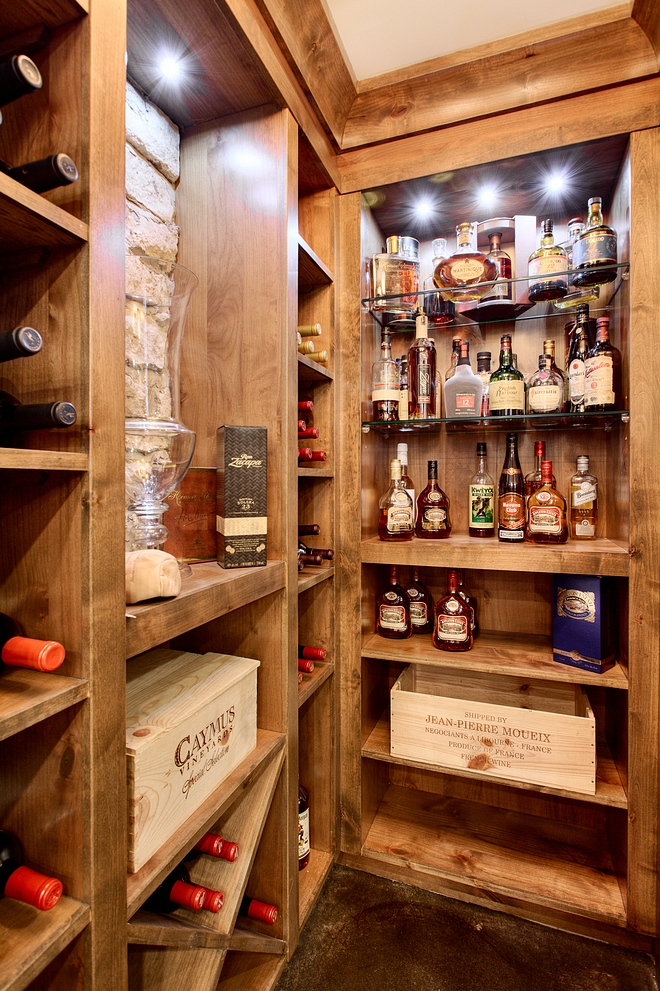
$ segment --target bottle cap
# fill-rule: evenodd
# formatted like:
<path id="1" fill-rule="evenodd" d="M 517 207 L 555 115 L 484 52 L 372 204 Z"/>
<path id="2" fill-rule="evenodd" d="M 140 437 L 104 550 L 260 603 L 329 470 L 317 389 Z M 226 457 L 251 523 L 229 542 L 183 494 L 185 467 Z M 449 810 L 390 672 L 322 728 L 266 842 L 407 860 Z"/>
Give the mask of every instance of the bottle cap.
<path id="1" fill-rule="evenodd" d="M 554 357 L 555 353 L 555 340 L 543 340 L 543 352 Z"/>
<path id="2" fill-rule="evenodd" d="M 540 457 L 544 460 L 545 454 L 545 441 L 536 441 L 534 447 L 534 451 L 535 457 Z"/>
<path id="3" fill-rule="evenodd" d="M 502 335 L 501 340 L 501 350 L 511 349 L 512 339 L 510 335 Z"/>
<path id="4" fill-rule="evenodd" d="M 507 434 L 507 443 L 508 445 L 517 444 L 517 433 L 512 432 Z"/>
<path id="5" fill-rule="evenodd" d="M 26 54 L 19 54 L 12 59 L 16 74 L 20 77 L 21 81 L 25 86 L 25 92 L 33 91 L 41 88 L 43 83 L 42 77 L 38 68 L 34 62 Z"/>
<path id="6" fill-rule="evenodd" d="M 543 235 L 549 235 L 553 233 L 553 220 L 549 218 L 543 221 Z"/>
<path id="7" fill-rule="evenodd" d="M 577 457 L 577 468 L 578 472 L 584 472 L 588 471 L 589 467 L 589 456 L 582 455 Z"/>
<path id="8" fill-rule="evenodd" d="M 399 443 L 397 446 L 397 457 L 403 466 L 408 464 L 408 443 Z"/>
<path id="9" fill-rule="evenodd" d="M 476 446 L 477 455 L 487 455 L 487 442 L 478 442 Z"/>
<path id="10" fill-rule="evenodd" d="M 432 245 L 433 259 L 441 260 L 447 256 L 447 238 L 436 238 L 432 240 Z"/>
<path id="11" fill-rule="evenodd" d="M 248 909 L 247 915 L 252 918 L 261 920 L 271 925 L 275 923 L 278 914 L 278 910 L 276 906 L 259 901 L 255 899 L 251 899 Z"/>
<path id="12" fill-rule="evenodd" d="M 204 897 L 203 908 L 214 913 L 219 912 L 223 905 L 224 901 L 224 896 L 221 892 L 208 888 L 204 888 L 205 895 Z"/>
<path id="13" fill-rule="evenodd" d="M 311 673 L 314 669 L 315 665 L 313 660 L 304 658 L 298 658 L 298 670 L 307 673 Z"/>
<path id="14" fill-rule="evenodd" d="M 428 477 L 437 479 L 438 463 L 436 459 L 428 461 Z"/>
<path id="15" fill-rule="evenodd" d="M 201 910 L 204 906 L 206 891 L 204 887 L 178 880 L 173 884 L 170 894 L 170 900 L 177 904 L 195 911 Z"/>
<path id="16" fill-rule="evenodd" d="M 458 362 L 459 365 L 466 364 L 470 364 L 469 351 L 469 342 L 465 341 L 461 341 L 460 348 L 460 356 Z"/>
<path id="17" fill-rule="evenodd" d="M 591 207 L 592 205 L 596 205 L 600 206 L 602 203 L 602 197 L 598 196 L 596 196 L 588 199 L 588 206 Z"/>
<path id="18" fill-rule="evenodd" d="M 541 464 L 541 477 L 543 483 L 551 483 L 552 479 L 552 461 L 547 461 L 543 460 Z"/>
<path id="19" fill-rule="evenodd" d="M 402 474 L 402 468 L 401 463 L 399 459 L 393 459 L 391 462 L 391 479 L 400 479 Z"/>
<path id="20" fill-rule="evenodd" d="M 22 866 L 13 871 L 6 883 L 4 894 L 8 897 L 15 898 L 42 910 L 52 909 L 58 903 L 63 891 L 62 882 L 55 878 L 49 877 L 24 866 Z"/>
<path id="21" fill-rule="evenodd" d="M 28 356 L 38 353 L 42 350 L 43 340 L 40 334 L 34 328 L 27 326 L 18 326 L 10 333 L 17 349 L 24 355 Z"/>
<path id="22" fill-rule="evenodd" d="M 65 648 L 56 641 L 46 641 L 17 636 L 9 639 L 2 648 L 1 657 L 4 664 L 43 671 L 53 671 L 61 665 L 65 657 Z"/>

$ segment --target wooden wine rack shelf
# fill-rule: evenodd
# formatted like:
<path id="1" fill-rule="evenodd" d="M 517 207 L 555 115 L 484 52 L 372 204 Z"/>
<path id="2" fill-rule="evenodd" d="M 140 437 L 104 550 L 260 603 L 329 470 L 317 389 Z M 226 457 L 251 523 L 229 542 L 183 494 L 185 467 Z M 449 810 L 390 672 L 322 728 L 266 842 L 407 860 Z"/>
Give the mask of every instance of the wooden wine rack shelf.
<path id="1" fill-rule="evenodd" d="M 10 899 L 0 900 L 0 938 L 2 945 L 2 966 L 0 970 L 0 991 L 22 991 L 47 965 L 62 950 L 89 924 L 91 915 L 89 906 L 72 898 L 63 896 L 55 907 L 47 911 L 40 911 L 26 904 Z"/>
<path id="2" fill-rule="evenodd" d="M 0 14 L 0 37 L 4 38 L 15 35 L 41 24 L 53 29 L 77 19 L 89 13 L 89 5 L 88 0 L 25 0 L 16 4 L 3 4 L 3 8 Z"/>
<path id="3" fill-rule="evenodd" d="M 298 686 L 298 707 L 302 706 L 334 673 L 334 664 L 331 662 L 322 662 L 316 661 L 314 670 L 310 674 L 303 673 L 303 680 Z"/>
<path id="4" fill-rule="evenodd" d="M 85 243 L 88 238 L 88 228 L 86 224 L 46 199 L 0 172 L 0 254 L 23 248 L 28 248 L 36 246 L 57 247 L 75 246 Z"/>
<path id="5" fill-rule="evenodd" d="M 86 471 L 88 467 L 88 458 L 86 454 L 32 449 L 0 448 L 0 468 L 49 471 Z"/>
<path id="6" fill-rule="evenodd" d="M 18 668 L 5 668 L 0 677 L 0 740 L 5 739 L 89 697 L 89 686 L 87 681 L 48 673 Z"/>

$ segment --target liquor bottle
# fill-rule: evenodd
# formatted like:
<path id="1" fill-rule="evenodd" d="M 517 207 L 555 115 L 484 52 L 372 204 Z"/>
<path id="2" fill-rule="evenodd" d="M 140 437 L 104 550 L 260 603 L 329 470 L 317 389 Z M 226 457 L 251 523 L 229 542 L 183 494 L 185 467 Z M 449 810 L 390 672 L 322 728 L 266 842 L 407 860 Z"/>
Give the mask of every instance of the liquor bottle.
<path id="1" fill-rule="evenodd" d="M 566 377 L 563 371 L 556 365 L 556 352 L 555 341 L 551 339 L 547 339 L 543 341 L 543 353 L 551 358 L 551 365 L 553 373 L 560 378 L 561 381 L 563 394 L 565 394 Z"/>
<path id="2" fill-rule="evenodd" d="M 410 600 L 410 615 L 413 634 L 423 634 L 432 633 L 434 626 L 434 606 L 433 599 L 429 590 L 421 581 L 419 577 L 419 568 L 414 565 L 412 576 L 404 588 Z"/>
<path id="3" fill-rule="evenodd" d="M 310 820 L 309 797 L 307 792 L 303 786 L 299 783 L 298 804 L 298 869 L 302 870 L 308 865 L 310 857 Z"/>
<path id="4" fill-rule="evenodd" d="M 318 428 L 311 428 L 306 426 L 303 428 L 298 430 L 298 439 L 318 439 L 320 432 Z"/>
<path id="5" fill-rule="evenodd" d="M 541 243 L 540 247 L 530 255 L 528 263 L 529 289 L 528 293 L 530 301 L 535 302 L 564 298 L 568 291 L 567 271 L 568 265 L 567 257 L 563 247 L 554 243 L 553 232 L 553 223 L 551 219 L 546 219 L 543 223 Z M 553 278 L 554 273 L 565 273 Z"/>
<path id="6" fill-rule="evenodd" d="M 306 553 L 299 550 L 298 553 L 298 570 L 301 571 L 307 566 L 312 565 L 317 566 L 321 566 L 323 562 L 323 559 L 320 554 L 312 553 Z"/>
<path id="7" fill-rule="evenodd" d="M 473 634 L 471 625 L 472 615 L 470 607 L 466 601 L 458 594 L 457 574 L 455 570 L 449 570 L 447 577 L 447 594 L 438 601 L 435 606 L 435 619 L 433 637 L 433 645 L 439 649 L 449 651 L 467 651 L 473 647 Z"/>
<path id="8" fill-rule="evenodd" d="M 61 881 L 32 870 L 24 865 L 25 856 L 21 843 L 13 833 L 0 829 L 0 897 L 4 896 L 22 901 L 41 910 L 50 910 L 58 903 L 63 891 L 63 886 Z M 5 941 L 10 937 L 6 936 Z"/>
<path id="9" fill-rule="evenodd" d="M 518 543 L 524 541 L 526 521 L 524 487 L 524 483 L 518 455 L 517 438 L 517 433 L 508 433 L 507 438 L 507 451 L 499 482 L 498 497 L 498 539 L 503 542 Z"/>
<path id="10" fill-rule="evenodd" d="M 389 583 L 376 600 L 376 614 L 375 631 L 379 636 L 389 639 L 408 639 L 412 634 L 412 626 L 410 608 L 410 600 L 405 590 L 399 582 L 397 565 L 390 565 L 390 572 Z"/>
<path id="11" fill-rule="evenodd" d="M 40 334 L 33 328 L 25 326 L 19 326 L 10 331 L 0 332 L 0 363 L 12 360 L 16 358 L 37 354 L 42 350 L 43 342 Z"/>
<path id="12" fill-rule="evenodd" d="M 585 385 L 584 383 L 585 409 L 595 411 L 604 411 L 621 408 L 622 401 L 621 370 L 621 355 L 618 349 L 612 345 L 609 339 L 609 317 L 599 317 L 596 322 L 597 326 L 596 342 L 587 354 L 584 364 Z"/>
<path id="13" fill-rule="evenodd" d="M 445 418 L 477 417 L 481 415 L 483 384 L 481 378 L 472 371 L 469 354 L 469 345 L 468 341 L 461 341 L 460 354 L 454 375 L 444 383 Z"/>
<path id="14" fill-rule="evenodd" d="M 525 499 L 527 508 L 530 496 L 541 487 L 541 467 L 542 463 L 546 458 L 546 446 L 544 441 L 535 441 L 534 451 L 536 462 L 535 469 L 525 476 Z M 553 474 L 552 479 L 552 485 L 556 488 L 556 480 Z"/>
<path id="15" fill-rule="evenodd" d="M 58 668 L 62 663 L 65 657 L 65 649 L 60 643 L 29 638 L 25 636 L 25 631 L 21 624 L 8 615 L 0 613 L 0 658 L 6 665 L 33 669 L 48 672 Z"/>
<path id="16" fill-rule="evenodd" d="M 417 505 L 416 536 L 425 539 L 442 539 L 447 538 L 451 535 L 450 504 L 448 498 L 438 483 L 438 460 L 428 460 L 428 480 L 427 485 L 418 496 Z"/>
<path id="17" fill-rule="evenodd" d="M 413 525 L 416 521 L 417 515 L 417 510 L 416 491 L 414 482 L 408 473 L 408 443 L 397 443 L 397 457 L 401 464 L 401 480 L 412 501 L 413 509 Z"/>
<path id="18" fill-rule="evenodd" d="M 316 324 L 304 325 L 299 325 L 297 329 L 298 332 L 303 338 L 321 336 L 322 332 L 322 327 L 320 323 L 314 323 Z"/>
<path id="19" fill-rule="evenodd" d="M 275 923 L 278 913 L 278 907 L 244 895 L 239 908 L 239 915 L 259 920 L 271 925 Z"/>
<path id="20" fill-rule="evenodd" d="M 0 170 L 19 183 L 37 193 L 43 193 L 62 186 L 67 186 L 78 180 L 79 175 L 78 170 L 72 159 L 64 153 L 58 153 L 39 160 L 30 162 L 14 167 L 9 167 L 6 163 L 2 163 Z"/>
<path id="21" fill-rule="evenodd" d="M 435 284 L 431 273 L 424 281 L 424 306 L 430 326 L 442 326 L 453 321 L 455 314 L 455 304 L 444 298 L 441 293 L 435 290 Z M 433 270 L 448 257 L 447 241 L 445 238 L 437 238 L 432 241 L 433 258 L 432 263 Z"/>
<path id="22" fill-rule="evenodd" d="M 489 389 L 491 373 L 490 369 L 491 361 L 491 352 L 477 352 L 477 374 L 482 382 L 482 398 L 480 415 L 483 417 L 489 416 Z"/>
<path id="23" fill-rule="evenodd" d="M 394 235 L 387 238 L 385 252 L 374 255 L 372 259 L 372 280 L 373 300 L 370 308 L 375 311 L 399 314 L 410 314 L 417 306 L 417 295 L 419 291 L 420 270 L 419 255 L 419 241 L 411 237 Z"/>
<path id="24" fill-rule="evenodd" d="M 615 281 L 617 272 L 616 268 L 617 260 L 617 235 L 615 230 L 603 222 L 601 197 L 593 197 L 588 200 L 588 215 L 587 226 L 578 236 L 573 246 L 572 259 L 575 285 L 579 287 L 603 285 Z"/>
<path id="25" fill-rule="evenodd" d="M 494 483 L 486 468 L 487 448 L 486 442 L 478 442 L 476 447 L 477 455 L 477 470 L 470 480 L 469 489 L 469 504 L 468 508 L 469 536 L 484 538 L 493 537 L 495 532 L 494 493 Z"/>
<path id="26" fill-rule="evenodd" d="M 42 87 L 43 81 L 39 70 L 35 63 L 27 56 L 22 53 L 0 62 L 0 106 L 5 106 L 24 95 L 34 92 Z"/>
<path id="27" fill-rule="evenodd" d="M 566 251 L 569 275 L 569 291 L 562 299 L 554 300 L 553 304 L 556 309 L 566 309 L 573 308 L 579 304 L 597 301 L 600 295 L 600 290 L 598 286 L 589 286 L 578 287 L 575 283 L 575 276 L 571 273 L 574 267 L 573 258 L 573 247 L 576 241 L 586 227 L 584 220 L 580 217 L 569 220 L 567 225 L 568 239 L 563 246 Z"/>
<path id="28" fill-rule="evenodd" d="M 320 524 L 298 524 L 298 536 L 311 535 L 318 535 L 320 532 Z"/>
<path id="29" fill-rule="evenodd" d="M 404 356 L 398 359 L 399 365 L 399 379 L 400 383 L 399 396 L 399 420 L 406 420 L 409 418 L 410 403 L 410 398 L 408 374 L 408 358 Z"/>
<path id="30" fill-rule="evenodd" d="M 450 364 L 445 374 L 445 382 L 454 375 L 460 355 L 460 347 L 462 343 L 462 337 L 454 337 L 452 340 L 452 350 Z"/>
<path id="31" fill-rule="evenodd" d="M 334 552 L 332 549 L 318 548 L 312 548 L 307 546 L 300 540 L 298 545 L 299 551 L 306 555 L 318 555 L 324 560 L 333 560 L 334 556 Z"/>
<path id="32" fill-rule="evenodd" d="M 511 258 L 501 247 L 502 232 L 492 232 L 489 236 L 490 249 L 487 257 L 497 265 L 497 280 L 492 288 L 481 299 L 479 306 L 487 302 L 499 301 L 512 302 L 512 269 Z"/>
<path id="33" fill-rule="evenodd" d="M 171 913 L 181 906 L 197 911 L 203 909 L 206 896 L 206 889 L 202 886 L 191 883 L 189 872 L 183 864 L 179 864 L 161 883 L 144 903 L 143 908 L 156 913 Z"/>
<path id="34" fill-rule="evenodd" d="M 500 361 L 499 366 L 491 375 L 489 386 L 489 404 L 490 416 L 511 416 L 525 413 L 525 386 L 523 373 L 514 367 L 512 356 L 512 344 L 510 335 L 502 335 L 501 340 Z"/>
<path id="35" fill-rule="evenodd" d="M 410 419 L 427 419 L 436 415 L 436 351 L 434 343 L 428 336 L 428 325 L 425 313 L 421 309 L 416 318 L 416 337 L 409 350 L 408 357 L 410 401 Z"/>
<path id="36" fill-rule="evenodd" d="M 532 414 L 562 412 L 564 404 L 564 378 L 555 374 L 552 368 L 552 357 L 547 354 L 540 354 L 538 369 L 531 374 L 527 383 L 527 396 L 528 412 Z"/>
<path id="37" fill-rule="evenodd" d="M 327 650 L 324 648 L 298 644 L 298 655 L 299 659 L 320 660 L 325 660 L 327 655 Z"/>
<path id="38" fill-rule="evenodd" d="M 480 631 L 478 619 L 478 605 L 477 600 L 466 588 L 464 582 L 464 569 L 456 569 L 457 579 L 457 594 L 469 605 L 471 612 L 471 627 L 473 635 L 473 640 L 476 640 L 479 635 Z"/>
<path id="39" fill-rule="evenodd" d="M 568 530 L 566 501 L 559 491 L 553 486 L 552 461 L 543 461 L 541 468 L 541 479 L 542 483 L 539 489 L 532 493 L 528 502 L 528 519 L 526 531 L 526 540 L 537 543 L 550 543 L 557 544 L 566 542 L 568 538 Z"/>
<path id="40" fill-rule="evenodd" d="M 443 259 L 436 265 L 433 275 L 435 284 L 445 298 L 455 303 L 472 301 L 481 299 L 495 282 L 498 275 L 498 266 L 494 260 L 478 250 L 477 243 L 477 223 L 464 222 L 456 226 L 457 242 L 457 250 L 447 258 Z"/>
<path id="41" fill-rule="evenodd" d="M 567 369 L 569 401 L 567 409 L 571 413 L 583 412 L 585 407 L 585 364 L 587 355 L 590 350 L 588 331 L 589 311 L 588 304 L 581 304 L 577 309 L 577 323 L 573 331 Z"/>
<path id="42" fill-rule="evenodd" d="M 596 536 L 598 517 L 598 479 L 589 472 L 589 456 L 583 455 L 577 457 L 577 472 L 571 478 L 570 513 L 570 520 L 571 536 L 575 539 L 593 540 Z"/>
<path id="43" fill-rule="evenodd" d="M 312 413 L 314 409 L 314 402 L 310 400 L 305 400 L 303 401 L 298 401 L 297 406 L 299 412 L 308 413 Z"/>
<path id="44" fill-rule="evenodd" d="M 391 463 L 390 477 L 391 483 L 388 489 L 379 501 L 379 512 L 378 535 L 381 540 L 391 541 L 410 540 L 413 534 L 413 506 L 411 498 L 403 485 L 401 464 L 398 459 L 393 459 Z"/>
<path id="45" fill-rule="evenodd" d="M 202 854 L 234 863 L 238 858 L 239 854 L 239 848 L 238 844 L 232 841 L 225 840 L 222 836 L 211 832 L 207 832 L 202 836 L 191 850 L 186 855 L 183 859 L 183 863 L 188 863 L 194 860 Z"/>
<path id="46" fill-rule="evenodd" d="M 389 331 L 382 330 L 381 335 L 380 358 L 372 365 L 372 416 L 375 421 L 396 421 L 399 417 L 399 399 L 400 387 L 399 368 L 391 353 L 391 340 Z"/>
<path id="47" fill-rule="evenodd" d="M 13 431 L 71 427 L 76 421 L 77 417 L 76 408 L 71 403 L 59 401 L 51 403 L 23 404 L 8 393 L 0 391 L 0 431 L 9 433 Z"/>

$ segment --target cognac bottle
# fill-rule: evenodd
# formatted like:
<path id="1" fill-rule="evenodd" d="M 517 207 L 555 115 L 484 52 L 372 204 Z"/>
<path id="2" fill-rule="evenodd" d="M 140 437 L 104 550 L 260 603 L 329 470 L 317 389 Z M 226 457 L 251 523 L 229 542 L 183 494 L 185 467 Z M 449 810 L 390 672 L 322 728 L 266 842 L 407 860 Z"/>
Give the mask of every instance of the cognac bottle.
<path id="1" fill-rule="evenodd" d="M 435 611 L 435 622 L 433 636 L 433 645 L 439 649 L 449 651 L 467 651 L 473 647 L 472 616 L 470 606 L 458 593 L 457 575 L 456 571 L 450 570 L 447 576 L 447 594 L 436 602 Z"/>
<path id="2" fill-rule="evenodd" d="M 550 543 L 554 544 L 565 543 L 568 539 L 568 530 L 566 501 L 553 484 L 552 461 L 543 461 L 541 466 L 542 478 L 542 483 L 540 488 L 530 496 L 528 503 L 528 519 L 526 531 L 526 540 L 537 543 Z"/>
<path id="3" fill-rule="evenodd" d="M 410 610 L 410 599 L 404 588 L 399 583 L 397 565 L 390 565 L 390 573 L 389 584 L 376 600 L 376 618 L 375 631 L 379 636 L 389 639 L 408 639 L 412 634 L 412 626 Z"/>
<path id="4" fill-rule="evenodd" d="M 417 512 L 417 506 L 415 486 L 414 482 L 408 473 L 408 443 L 397 443 L 397 457 L 401 464 L 401 478 L 404 487 L 408 493 L 412 501 L 413 507 L 413 522 L 416 522 Z"/>
<path id="5" fill-rule="evenodd" d="M 406 490 L 402 477 L 401 462 L 395 458 L 391 463 L 391 485 L 379 501 L 379 512 L 378 535 L 381 540 L 391 541 L 411 540 L 413 535 L 413 504 L 410 496 Z"/>
<path id="6" fill-rule="evenodd" d="M 488 292 L 498 276 L 498 267 L 495 260 L 479 251 L 477 245 L 477 232 L 475 223 L 465 222 L 456 226 L 457 249 L 449 258 L 441 259 L 434 269 L 433 277 L 435 284 L 445 298 L 455 303 L 479 300 Z"/>
<path id="7" fill-rule="evenodd" d="M 416 536 L 425 539 L 443 539 L 449 537 L 452 529 L 449 512 L 450 505 L 448 498 L 437 482 L 438 472 L 438 465 L 437 460 L 428 460 L 428 484 L 420 494 L 417 501 Z"/>
<path id="8" fill-rule="evenodd" d="M 434 626 L 434 606 L 433 599 L 429 590 L 421 581 L 419 577 L 419 568 L 414 565 L 412 576 L 404 588 L 410 600 L 410 615 L 413 634 L 423 634 L 432 633 Z"/>
<path id="9" fill-rule="evenodd" d="M 61 881 L 34 871 L 24 865 L 24 853 L 20 842 L 14 834 L 0 829 L 0 897 L 4 896 L 22 901 L 41 910 L 51 910 L 58 902 L 62 894 L 63 888 Z"/>
<path id="10" fill-rule="evenodd" d="M 0 658 L 7 665 L 33 669 L 48 672 L 57 669 L 62 663 L 65 657 L 65 649 L 60 643 L 29 638 L 25 636 L 25 631 L 20 623 L 5 614 L 0 613 Z"/>

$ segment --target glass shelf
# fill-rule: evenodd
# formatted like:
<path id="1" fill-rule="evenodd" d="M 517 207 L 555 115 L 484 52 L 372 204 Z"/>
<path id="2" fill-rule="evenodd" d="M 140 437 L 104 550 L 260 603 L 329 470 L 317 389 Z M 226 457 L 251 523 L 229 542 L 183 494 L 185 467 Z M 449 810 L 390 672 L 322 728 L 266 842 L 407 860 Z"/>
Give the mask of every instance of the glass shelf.
<path id="1" fill-rule="evenodd" d="M 430 433 L 482 431 L 495 432 L 552 430 L 578 428 L 592 428 L 609 430 L 618 425 L 628 423 L 630 414 L 626 409 L 606 412 L 589 411 L 581 413 L 553 413 L 521 414 L 508 417 L 485 417 L 437 418 L 426 420 L 372 421 L 362 421 L 362 432 L 399 433 L 425 431 Z"/>

